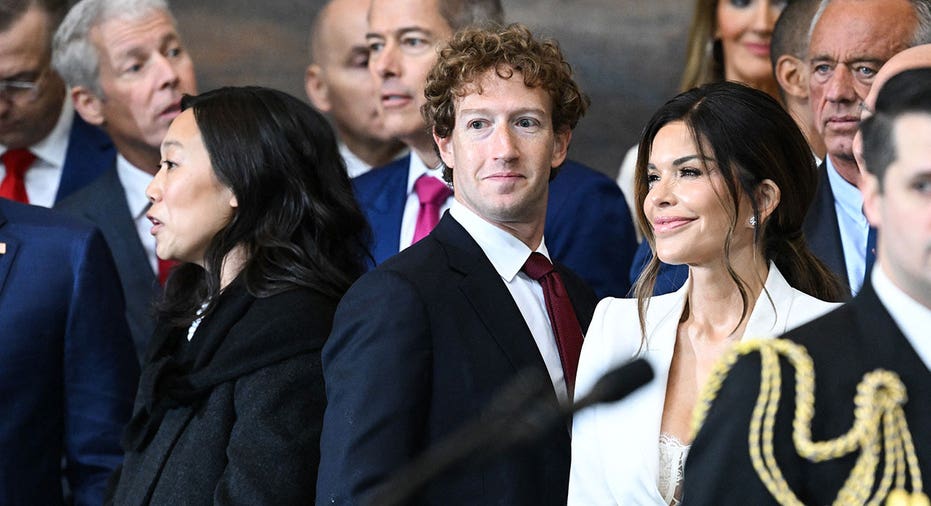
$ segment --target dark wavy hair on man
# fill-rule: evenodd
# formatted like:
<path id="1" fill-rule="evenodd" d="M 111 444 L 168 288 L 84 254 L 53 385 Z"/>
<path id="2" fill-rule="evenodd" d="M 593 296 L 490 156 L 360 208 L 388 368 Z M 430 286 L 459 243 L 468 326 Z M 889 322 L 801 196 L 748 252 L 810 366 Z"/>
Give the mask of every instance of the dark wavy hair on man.
<path id="1" fill-rule="evenodd" d="M 525 85 L 532 88 L 543 88 L 553 100 L 552 126 L 556 132 L 573 129 L 586 111 L 590 101 L 574 80 L 572 70 L 556 41 L 536 39 L 527 27 L 520 24 L 512 24 L 506 27 L 473 27 L 460 30 L 440 52 L 438 60 L 428 76 L 425 88 L 426 102 L 421 110 L 429 128 L 440 138 L 446 138 L 451 134 L 455 124 L 455 103 L 458 98 L 475 91 L 481 92 L 479 81 L 491 69 L 500 77 L 507 80 L 519 73 Z M 452 181 L 451 167 L 444 167 L 444 177 L 448 182 Z M 551 179 L 557 174 L 554 169 Z"/>
<path id="2" fill-rule="evenodd" d="M 206 251 L 205 270 L 194 264 L 180 265 L 167 281 L 164 300 L 158 305 L 162 316 L 177 324 L 188 324 L 195 318 L 201 302 L 208 301 L 207 314 L 219 295 L 221 266 L 225 257 L 238 246 L 243 246 L 245 261 L 239 277 L 250 294 L 257 297 L 265 297 L 297 287 L 311 288 L 337 301 L 362 273 L 368 235 L 368 225 L 355 200 L 334 133 L 325 118 L 305 103 L 283 92 L 259 87 L 227 87 L 182 99 L 182 110 L 192 109 L 215 174 L 220 182 L 231 189 L 238 202 L 230 223 L 213 237 Z"/>

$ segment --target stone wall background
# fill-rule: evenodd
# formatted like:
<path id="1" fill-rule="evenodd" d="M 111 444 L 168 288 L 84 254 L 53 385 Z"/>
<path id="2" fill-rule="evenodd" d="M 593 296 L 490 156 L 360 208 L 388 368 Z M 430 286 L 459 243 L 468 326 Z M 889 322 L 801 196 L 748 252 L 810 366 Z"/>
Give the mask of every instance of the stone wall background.
<path id="1" fill-rule="evenodd" d="M 527 24 L 535 33 L 555 38 L 560 42 L 584 89 L 592 98 L 592 107 L 575 131 L 569 156 L 614 177 L 625 152 L 637 141 L 640 130 L 655 109 L 676 92 L 684 59 L 684 49 L 693 1 L 687 0 L 503 0 L 507 21 Z M 174 0 L 171 6 L 179 22 L 181 34 L 194 59 L 201 91 L 225 85 L 255 84 L 277 88 L 306 99 L 303 89 L 303 74 L 308 61 L 307 48 L 310 20 L 325 0 Z"/>

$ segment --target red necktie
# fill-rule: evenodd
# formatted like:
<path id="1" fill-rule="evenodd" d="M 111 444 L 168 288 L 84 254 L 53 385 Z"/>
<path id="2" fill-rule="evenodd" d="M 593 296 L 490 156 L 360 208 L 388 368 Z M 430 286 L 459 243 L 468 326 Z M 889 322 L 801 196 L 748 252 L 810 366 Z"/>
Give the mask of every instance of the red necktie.
<path id="1" fill-rule="evenodd" d="M 36 156 L 27 149 L 12 149 L 7 151 L 0 157 L 6 169 L 6 175 L 0 185 L 0 196 L 12 200 L 24 203 L 29 203 L 25 185 L 24 175 L 36 158 Z"/>
<path id="2" fill-rule="evenodd" d="M 568 392 L 571 398 L 574 391 L 574 383 L 583 339 L 580 325 L 569 297 L 561 278 L 547 258 L 542 254 L 534 252 L 529 257 L 522 269 L 528 276 L 538 281 L 542 285 L 546 307 L 556 339 Z"/>
<path id="3" fill-rule="evenodd" d="M 164 260 L 158 257 L 158 278 L 159 282 L 163 287 L 171 271 L 178 263 L 177 261 L 173 260 Z"/>
<path id="4" fill-rule="evenodd" d="M 420 203 L 412 244 L 417 242 L 430 233 L 439 221 L 440 210 L 452 192 L 446 184 L 434 177 L 424 174 L 415 181 L 414 188 Z"/>

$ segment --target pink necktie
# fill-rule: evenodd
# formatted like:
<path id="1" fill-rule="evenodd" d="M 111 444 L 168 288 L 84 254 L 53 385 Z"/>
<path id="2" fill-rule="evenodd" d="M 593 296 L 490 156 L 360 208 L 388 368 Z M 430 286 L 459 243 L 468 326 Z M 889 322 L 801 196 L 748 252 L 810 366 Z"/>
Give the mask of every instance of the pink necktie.
<path id="1" fill-rule="evenodd" d="M 12 149 L 7 151 L 0 157 L 6 169 L 6 175 L 0 185 L 0 196 L 12 200 L 24 203 L 29 203 L 25 185 L 24 175 L 36 158 L 36 156 L 27 149 Z"/>
<path id="2" fill-rule="evenodd" d="M 412 244 L 417 242 L 430 233 L 439 221 L 441 208 L 452 192 L 446 184 L 434 177 L 424 174 L 415 181 L 414 188 L 420 203 Z"/>
<path id="3" fill-rule="evenodd" d="M 538 281 L 542 285 L 547 312 L 549 316 L 555 336 L 569 396 L 573 396 L 576 373 L 583 339 L 580 325 L 570 299 L 560 276 L 548 259 L 542 254 L 534 252 L 529 257 L 522 269 L 529 277 Z"/>

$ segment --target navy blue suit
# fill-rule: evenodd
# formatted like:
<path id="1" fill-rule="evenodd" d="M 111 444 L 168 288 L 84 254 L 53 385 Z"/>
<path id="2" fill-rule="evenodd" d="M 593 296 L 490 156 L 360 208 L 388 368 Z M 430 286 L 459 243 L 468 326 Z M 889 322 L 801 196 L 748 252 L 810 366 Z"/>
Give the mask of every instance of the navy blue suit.
<path id="1" fill-rule="evenodd" d="M 55 200 L 56 204 L 76 191 L 90 183 L 103 173 L 107 168 L 112 166 L 116 155 L 115 149 L 110 139 L 105 132 L 98 128 L 85 122 L 79 114 L 75 113 L 69 136 L 68 144 L 58 190 Z"/>
<path id="2" fill-rule="evenodd" d="M 76 505 L 101 505 L 107 477 L 121 461 L 120 434 L 130 415 L 138 373 L 131 340 L 123 315 L 123 302 L 115 268 L 102 236 L 91 226 L 40 207 L 23 205 L 0 198 L 0 242 L 5 252 L 0 257 L 0 414 L 0 505 L 51 505 L 63 503 L 61 460 L 65 455 L 67 482 Z"/>
<path id="3" fill-rule="evenodd" d="M 907 399 L 903 409 L 913 441 L 922 478 L 931 475 L 931 373 L 881 301 L 867 276 L 863 287 L 852 301 L 825 315 L 782 336 L 804 346 L 811 357 L 814 370 L 814 415 L 809 424 L 812 441 L 824 441 L 844 435 L 854 424 L 854 400 L 858 385 L 866 373 L 881 369 L 896 373 L 906 387 Z M 692 506 L 715 505 L 777 505 L 753 466 L 748 447 L 750 422 L 761 384 L 761 363 L 759 354 L 755 353 L 740 358 L 726 377 L 688 456 L 682 503 Z M 798 455 L 793 442 L 797 371 L 783 359 L 781 369 L 781 391 L 773 429 L 774 458 L 790 488 L 803 504 L 831 504 L 850 475 L 860 451 L 835 459 L 814 463 Z M 880 459 L 892 457 L 879 452 Z M 881 477 L 878 472 L 874 484 L 878 484 Z"/>
<path id="4" fill-rule="evenodd" d="M 818 169 L 819 177 L 816 195 L 807 213 L 802 229 L 810 250 L 836 275 L 848 299 L 850 295 L 850 287 L 834 202 L 834 198 L 827 175 L 826 163 L 822 162 Z M 654 289 L 654 296 L 673 292 L 679 289 L 688 277 L 688 265 L 671 265 L 663 263 L 660 268 Z M 644 240 L 635 253 L 630 272 L 630 283 L 634 283 L 648 263 L 652 255 L 648 242 Z"/>
<path id="5" fill-rule="evenodd" d="M 564 264 L 590 285 L 599 298 L 609 296 L 624 297 L 629 289 L 628 274 L 636 245 L 636 239 L 630 214 L 622 192 L 610 178 L 576 162 L 566 160 L 555 179 L 551 181 L 544 234 L 548 250 L 552 258 Z M 407 196 L 407 184 L 410 160 L 408 155 L 389 164 L 352 179 L 357 198 L 373 230 L 372 254 L 377 264 L 398 253 L 401 223 Z"/>
<path id="6" fill-rule="evenodd" d="M 430 235 L 361 277 L 344 296 L 337 309 L 331 334 L 323 348 L 322 360 L 328 404 L 325 411 L 317 489 L 317 504 L 359 504 L 366 491 L 481 412 L 496 392 L 521 371 L 529 368 L 546 375 L 546 365 L 513 297 L 479 245 L 448 212 Z M 474 505 L 566 505 L 570 457 L 569 432 L 558 426 L 540 441 L 499 454 L 478 465 L 471 463 L 436 479 L 413 504 Z M 583 331 L 589 324 L 597 301 L 583 281 L 556 263 Z M 556 395 L 551 388 L 549 398 L 555 405 Z"/>

